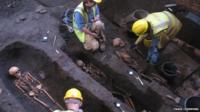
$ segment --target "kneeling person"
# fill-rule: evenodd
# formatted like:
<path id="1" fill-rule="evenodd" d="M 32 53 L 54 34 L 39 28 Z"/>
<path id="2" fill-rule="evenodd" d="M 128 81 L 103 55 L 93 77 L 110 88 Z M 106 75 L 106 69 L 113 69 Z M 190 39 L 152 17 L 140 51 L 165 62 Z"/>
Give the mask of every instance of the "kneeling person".
<path id="1" fill-rule="evenodd" d="M 75 32 L 76 35 L 81 43 L 83 43 L 85 49 L 90 51 L 94 51 L 98 49 L 99 48 L 101 39 L 100 38 L 102 35 L 103 41 L 105 41 L 105 37 L 103 33 L 104 25 L 104 24 L 100 19 L 100 14 L 99 9 L 97 5 L 97 3 L 99 3 L 102 1 L 100 0 L 83 0 L 83 2 L 82 2 L 78 5 L 74 11 L 73 22 L 73 28 Z"/>

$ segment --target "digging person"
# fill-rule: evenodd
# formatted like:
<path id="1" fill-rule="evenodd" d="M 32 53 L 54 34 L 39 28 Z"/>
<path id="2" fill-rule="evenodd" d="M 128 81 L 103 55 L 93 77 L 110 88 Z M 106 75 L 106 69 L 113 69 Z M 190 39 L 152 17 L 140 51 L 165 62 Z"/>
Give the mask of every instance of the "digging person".
<path id="1" fill-rule="evenodd" d="M 142 19 L 140 19 L 134 22 L 132 26 L 132 32 L 133 32 L 138 36 L 139 36 L 134 45 L 133 46 L 135 49 L 137 44 L 138 45 L 142 40 L 144 44 L 144 45 L 148 47 L 148 52 L 147 61 L 154 65 L 158 63 L 159 55 L 159 51 L 165 47 L 170 40 L 174 39 L 176 35 L 180 30 L 182 26 L 181 22 L 170 12 L 168 11 L 164 11 L 160 12 L 157 12 L 149 14 L 144 18 Z"/>
<path id="2" fill-rule="evenodd" d="M 43 90 L 42 84 L 28 72 L 24 72 L 22 73 L 20 69 L 18 67 L 14 66 L 12 66 L 9 70 L 9 75 L 13 76 L 14 77 L 15 77 L 14 83 L 17 88 L 22 92 L 24 92 L 22 93 L 30 98 L 32 98 L 46 108 L 50 111 L 53 112 L 53 109 L 47 104 L 48 102 L 42 98 L 44 98 L 44 97 L 49 99 L 57 106 L 56 108 L 64 109 L 50 96 L 50 95 L 44 88 Z M 47 103 L 44 102 L 46 101 Z M 45 97 L 46 96 L 48 97 Z"/>
<path id="3" fill-rule="evenodd" d="M 68 110 L 56 110 L 53 112 L 83 112 L 83 110 L 79 108 L 82 106 L 83 98 L 81 93 L 78 89 L 74 88 L 72 88 L 67 91 L 66 92 L 64 98 L 65 105 L 67 109 Z"/>
<path id="4" fill-rule="evenodd" d="M 104 34 L 103 32 L 104 28 L 104 24 L 100 19 L 100 13 L 99 8 L 97 4 L 101 3 L 103 1 L 101 0 L 83 0 L 76 8 L 74 11 L 73 22 L 73 28 L 76 35 L 81 43 L 83 43 L 84 49 L 90 51 L 95 51 L 100 48 L 100 50 L 104 51 L 105 49 L 105 43 L 106 39 Z"/>

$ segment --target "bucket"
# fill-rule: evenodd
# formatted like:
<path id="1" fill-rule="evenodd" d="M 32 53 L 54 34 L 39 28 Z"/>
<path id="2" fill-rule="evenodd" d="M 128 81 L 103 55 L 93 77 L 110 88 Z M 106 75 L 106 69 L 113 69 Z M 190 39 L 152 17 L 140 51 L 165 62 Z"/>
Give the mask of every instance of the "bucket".
<path id="1" fill-rule="evenodd" d="M 144 18 L 149 14 L 149 12 L 145 10 L 139 9 L 141 10 L 135 10 L 132 15 L 132 18 L 136 20 Z"/>
<path id="2" fill-rule="evenodd" d="M 135 10 L 130 16 L 126 17 L 125 21 L 126 19 L 125 23 L 127 23 L 129 29 L 133 28 L 132 27 L 132 24 L 139 19 L 145 18 L 149 13 L 148 11 L 141 9 L 137 9 L 139 10 Z M 132 31 L 130 30 L 129 30 L 130 32 Z"/>
<path id="3" fill-rule="evenodd" d="M 184 107 L 187 112 L 195 112 L 200 111 L 200 96 L 194 96 L 187 98 L 185 101 Z"/>
<path id="4" fill-rule="evenodd" d="M 161 70 L 163 77 L 164 77 L 169 81 L 173 81 L 174 79 L 177 75 L 177 68 L 175 64 L 172 62 L 168 61 L 161 64 Z"/>

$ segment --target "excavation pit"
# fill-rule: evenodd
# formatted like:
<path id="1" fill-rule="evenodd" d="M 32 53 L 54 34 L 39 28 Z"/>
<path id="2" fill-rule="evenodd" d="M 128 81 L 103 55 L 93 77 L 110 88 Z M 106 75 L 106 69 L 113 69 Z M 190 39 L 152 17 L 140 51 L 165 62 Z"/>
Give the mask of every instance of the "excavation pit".
<path id="1" fill-rule="evenodd" d="M 135 106 L 133 105 L 137 105 L 136 110 L 138 109 L 137 108 L 141 109 L 145 109 L 145 107 L 142 107 L 141 104 L 135 104 L 138 102 L 133 99 L 137 96 L 133 97 L 128 91 L 127 92 L 128 88 L 121 88 L 119 87 L 121 83 L 117 82 L 116 83 L 117 79 L 113 79 L 115 78 L 115 73 L 111 70 L 103 65 L 99 62 L 93 58 L 89 56 L 85 53 L 84 52 L 80 52 L 73 55 L 70 55 L 71 57 L 77 65 L 78 66 L 85 72 L 89 74 L 92 78 L 102 85 L 111 92 L 113 96 L 117 98 L 126 104 L 131 108 L 135 109 Z M 137 110 L 139 111 L 141 111 L 141 110 Z"/>
<path id="2" fill-rule="evenodd" d="M 1 51 L 0 56 L 0 60 L 1 67 L 0 65 L 1 74 L 0 76 L 4 85 L 5 85 L 5 88 L 1 88 L 5 91 L 9 91 L 10 96 L 18 102 L 17 104 L 13 104 L 14 102 L 15 101 L 10 102 L 9 106 L 5 106 L 0 109 L 5 110 L 12 108 L 12 105 L 18 105 L 19 106 L 17 107 L 21 109 L 13 108 L 12 111 L 16 109 L 20 111 L 21 112 L 27 112 L 25 111 L 33 112 L 37 111 L 41 112 L 45 112 L 48 110 L 36 102 L 32 100 L 31 100 L 16 88 L 13 83 L 13 78 L 9 77 L 8 76 L 8 69 L 12 66 L 14 65 L 19 67 L 23 71 L 27 71 L 29 72 L 42 83 L 45 89 L 49 92 L 52 97 L 64 107 L 63 98 L 64 95 L 66 90 L 72 87 L 74 87 L 78 88 L 82 91 L 84 99 L 86 99 L 84 101 L 83 110 L 87 111 L 104 112 L 112 112 L 115 110 L 108 107 L 101 101 L 97 97 L 92 94 L 95 94 L 87 90 L 88 89 L 80 86 L 82 86 L 78 80 L 74 80 L 73 78 L 69 76 L 67 72 L 63 70 L 63 68 L 59 66 L 58 62 L 53 59 L 46 54 L 42 49 L 38 49 L 37 47 L 26 44 L 22 42 L 15 42 L 13 43 L 8 45 Z M 114 99 L 112 104 L 112 102 L 106 102 L 110 105 L 114 104 Z M 92 85 L 92 81 L 88 79 L 88 80 Z M 99 89 L 101 92 L 101 87 Z M 95 83 L 94 86 L 96 86 Z"/>
<path id="3" fill-rule="evenodd" d="M 71 38 L 70 40 L 66 41 L 66 45 L 63 46 L 62 49 L 65 53 L 69 55 L 75 63 L 79 60 L 83 61 L 84 64 L 89 65 L 96 66 L 93 68 L 100 70 L 100 72 L 104 74 L 103 75 L 101 74 L 98 76 L 89 73 L 93 73 L 86 70 L 85 68 L 83 69 L 80 67 L 84 72 L 86 72 L 94 79 L 99 83 L 109 90 L 113 95 L 115 97 L 119 99 L 130 107 L 132 108 L 131 103 L 129 102 L 133 102 L 137 111 L 148 110 L 157 112 L 161 108 L 168 110 L 169 108 L 162 103 L 166 102 L 163 100 L 161 95 L 160 95 L 146 85 L 152 86 L 155 82 L 150 80 L 150 81 L 142 78 L 143 82 L 145 83 L 143 87 L 135 77 L 135 72 L 133 76 L 128 76 L 128 71 L 132 69 L 124 67 L 124 63 L 109 53 L 112 53 L 110 49 L 110 51 L 106 51 L 100 54 L 97 50 L 97 54 L 95 55 L 86 51 L 80 47 L 78 47 L 80 43 L 79 44 L 77 40 L 76 42 L 76 38 Z M 124 71 L 126 73 L 120 73 L 120 71 Z M 161 92 L 166 92 L 166 90 L 162 90 Z M 145 99 L 150 99 L 147 101 L 143 99 Z M 111 67 L 113 66 L 117 68 L 115 68 Z M 156 104 L 152 102 L 157 102 Z M 107 61 L 102 61 L 102 60 L 106 60 Z M 114 61 L 114 60 L 118 60 L 119 61 Z"/>

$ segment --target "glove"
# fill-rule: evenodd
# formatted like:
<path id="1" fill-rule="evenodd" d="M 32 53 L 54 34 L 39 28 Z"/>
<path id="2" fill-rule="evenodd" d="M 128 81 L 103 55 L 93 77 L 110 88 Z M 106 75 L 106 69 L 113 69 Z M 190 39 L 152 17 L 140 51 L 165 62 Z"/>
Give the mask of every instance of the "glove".
<path id="1" fill-rule="evenodd" d="M 133 44 L 132 44 L 130 48 L 131 49 L 136 49 L 137 47 L 137 45 Z"/>

